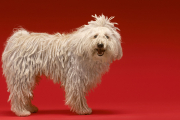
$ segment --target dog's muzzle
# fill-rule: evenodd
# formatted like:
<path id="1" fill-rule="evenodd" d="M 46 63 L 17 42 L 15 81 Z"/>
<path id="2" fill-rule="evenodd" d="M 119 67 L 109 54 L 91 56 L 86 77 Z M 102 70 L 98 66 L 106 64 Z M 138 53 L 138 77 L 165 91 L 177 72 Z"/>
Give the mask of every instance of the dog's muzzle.
<path id="1" fill-rule="evenodd" d="M 105 51 L 104 46 L 104 44 L 97 44 L 97 49 L 96 49 L 98 57 L 99 56 L 103 56 Z"/>

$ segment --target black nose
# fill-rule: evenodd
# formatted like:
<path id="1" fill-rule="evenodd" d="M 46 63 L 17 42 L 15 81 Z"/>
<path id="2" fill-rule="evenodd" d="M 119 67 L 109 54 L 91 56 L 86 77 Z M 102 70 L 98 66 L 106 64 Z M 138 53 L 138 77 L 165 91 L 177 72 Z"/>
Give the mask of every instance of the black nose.
<path id="1" fill-rule="evenodd" d="M 102 44 L 97 44 L 98 48 L 103 48 L 104 45 Z"/>

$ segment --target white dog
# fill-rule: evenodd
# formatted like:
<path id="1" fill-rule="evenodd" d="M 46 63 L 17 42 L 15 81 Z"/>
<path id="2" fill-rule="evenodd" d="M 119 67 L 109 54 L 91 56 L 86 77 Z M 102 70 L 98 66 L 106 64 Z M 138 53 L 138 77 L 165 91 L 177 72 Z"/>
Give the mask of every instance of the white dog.
<path id="1" fill-rule="evenodd" d="M 39 33 L 29 32 L 23 29 L 19 29 L 15 31 L 13 35 L 8 39 L 5 49 L 2 56 L 3 68 L 3 72 L 6 78 L 8 89 L 10 93 L 9 99 L 11 102 L 11 109 L 16 115 L 21 116 L 27 116 L 34 112 L 38 111 L 37 107 L 31 104 L 31 100 L 33 97 L 33 91 L 38 81 L 39 76 L 44 75 L 50 77 L 54 83 L 61 83 L 65 91 L 66 104 L 70 106 L 72 111 L 76 112 L 78 114 L 91 114 L 92 112 L 91 108 L 88 107 L 85 96 L 89 90 L 95 87 L 101 80 L 101 75 L 108 71 L 111 62 L 118 59 L 122 58 L 121 38 L 119 33 L 117 32 L 118 28 L 113 25 L 116 24 L 109 21 L 114 18 L 112 17 L 108 18 L 103 15 L 99 16 L 92 16 L 97 20 L 88 22 L 88 25 L 85 25 L 79 28 L 75 31 L 69 34 L 63 34 L 57 33 L 52 35 L 45 33 Z"/>

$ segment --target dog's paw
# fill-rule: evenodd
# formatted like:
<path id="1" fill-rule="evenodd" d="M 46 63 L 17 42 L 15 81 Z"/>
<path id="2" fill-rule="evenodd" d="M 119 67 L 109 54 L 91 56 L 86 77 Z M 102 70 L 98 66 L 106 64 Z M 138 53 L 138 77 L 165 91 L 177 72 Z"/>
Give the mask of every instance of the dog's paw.
<path id="1" fill-rule="evenodd" d="M 15 112 L 16 115 L 22 117 L 28 116 L 31 115 L 31 112 L 27 111 L 23 111 L 19 112 Z"/>
<path id="2" fill-rule="evenodd" d="M 35 113 L 39 110 L 38 109 L 37 107 L 33 105 L 33 107 L 32 105 L 30 111 L 31 113 Z"/>
<path id="3" fill-rule="evenodd" d="M 90 115 L 92 113 L 92 109 L 90 108 L 84 108 L 78 111 L 76 111 L 77 114 L 82 115 Z"/>
<path id="4" fill-rule="evenodd" d="M 31 105 L 27 107 L 27 110 L 31 112 L 31 113 L 35 113 L 39 110 L 38 109 L 36 106 L 32 105 Z"/>

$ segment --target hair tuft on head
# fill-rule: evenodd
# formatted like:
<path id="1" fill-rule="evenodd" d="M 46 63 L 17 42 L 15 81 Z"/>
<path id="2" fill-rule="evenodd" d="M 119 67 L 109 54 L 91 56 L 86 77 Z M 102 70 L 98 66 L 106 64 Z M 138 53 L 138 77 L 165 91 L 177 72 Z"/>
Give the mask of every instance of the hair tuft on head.
<path id="1" fill-rule="evenodd" d="M 106 17 L 102 14 L 103 15 L 97 16 L 96 14 L 91 16 L 95 18 L 95 21 L 92 21 L 88 22 L 89 26 L 96 27 L 107 27 L 115 30 L 119 30 L 120 29 L 114 26 L 114 25 L 118 23 L 110 22 L 114 17 L 114 16 L 109 17 L 111 18 Z"/>

